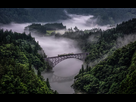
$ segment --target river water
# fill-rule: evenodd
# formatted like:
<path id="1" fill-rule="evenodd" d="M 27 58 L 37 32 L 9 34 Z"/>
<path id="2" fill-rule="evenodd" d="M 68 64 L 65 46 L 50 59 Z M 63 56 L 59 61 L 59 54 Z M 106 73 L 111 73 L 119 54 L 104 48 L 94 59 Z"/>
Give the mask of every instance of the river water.
<path id="1" fill-rule="evenodd" d="M 76 74 L 77 74 L 77 71 L 78 73 L 80 69 L 83 62 L 79 60 L 75 59 L 69 59 L 65 60 L 61 62 L 56 66 L 53 68 L 54 73 L 51 73 L 47 73 L 43 72 L 42 75 L 45 79 L 48 78 L 49 78 L 49 81 L 52 79 L 53 75 L 54 74 L 57 76 L 66 77 L 70 77 Z M 75 93 L 73 88 L 70 86 L 74 83 L 74 79 L 70 80 L 66 80 L 68 79 L 65 80 L 60 82 L 59 81 L 57 82 L 58 81 L 54 82 L 50 82 L 50 86 L 51 86 L 53 90 L 58 90 L 56 91 L 60 94 L 71 94 Z"/>

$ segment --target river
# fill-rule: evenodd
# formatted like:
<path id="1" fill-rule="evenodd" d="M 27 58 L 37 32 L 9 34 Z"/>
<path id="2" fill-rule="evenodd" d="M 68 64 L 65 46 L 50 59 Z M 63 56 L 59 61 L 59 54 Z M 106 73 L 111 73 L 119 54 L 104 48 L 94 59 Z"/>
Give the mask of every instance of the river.
<path id="1" fill-rule="evenodd" d="M 49 78 L 49 82 L 53 77 L 53 74 L 57 75 L 55 76 L 60 76 L 65 78 L 66 77 L 70 77 L 76 74 L 77 74 L 77 71 L 78 73 L 80 69 L 83 62 L 79 60 L 75 59 L 68 59 L 66 60 L 65 60 L 61 62 L 56 66 L 53 68 L 54 73 L 47 73 L 43 72 L 42 75 L 45 79 L 48 78 Z M 64 80 L 60 82 L 56 80 L 56 82 L 50 82 L 50 84 L 53 90 L 58 90 L 56 91 L 60 94 L 71 94 L 75 93 L 74 89 L 70 86 L 74 83 L 74 79 L 70 80 L 64 79 Z"/>

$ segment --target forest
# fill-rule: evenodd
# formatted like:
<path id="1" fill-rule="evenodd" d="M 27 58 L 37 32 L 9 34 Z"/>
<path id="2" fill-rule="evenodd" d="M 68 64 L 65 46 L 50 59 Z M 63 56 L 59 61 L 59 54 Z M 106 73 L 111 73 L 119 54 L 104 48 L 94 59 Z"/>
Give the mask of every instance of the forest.
<path id="1" fill-rule="evenodd" d="M 128 42 L 128 45 L 123 46 L 119 46 L 117 39 L 120 38 L 124 38 L 124 37 L 129 35 L 134 36 L 136 32 L 135 27 L 136 29 L 136 19 L 134 18 L 127 21 L 125 21 L 119 24 L 114 28 L 109 29 L 104 31 L 100 29 L 94 29 L 87 31 L 80 31 L 76 26 L 74 32 L 72 29 L 68 31 L 70 32 L 66 32 L 63 35 L 55 34 L 55 37 L 59 38 L 64 37 L 76 40 L 78 42 L 78 46 L 85 52 L 90 52 L 89 56 L 84 60 L 87 64 L 86 68 L 83 64 L 77 76 L 75 76 L 75 80 L 72 86 L 74 89 L 79 90 L 88 94 L 135 94 L 135 88 L 136 90 L 135 81 L 135 68 L 136 42 L 130 41 L 132 42 Z M 95 63 L 94 64 L 94 61 L 100 59 L 102 59 Z M 93 38 L 93 40 L 91 39 L 88 40 L 89 37 Z M 103 58 L 104 55 L 107 55 L 107 57 Z M 89 65 L 92 64 L 93 62 L 93 65 Z"/>
<path id="2" fill-rule="evenodd" d="M 50 31 L 52 35 L 53 34 L 55 33 L 56 30 L 62 30 L 66 29 L 66 26 L 62 26 L 64 25 L 61 23 L 52 23 L 42 24 L 44 25 L 34 23 L 30 25 L 26 27 L 25 26 L 25 31 L 34 32 L 35 31 L 42 34 L 43 35 L 48 35 L 48 34 Z M 54 33 L 53 33 L 53 32 L 54 32 Z"/>
<path id="3" fill-rule="evenodd" d="M 53 34 L 57 38 L 69 38 L 74 40 L 78 42 L 78 47 L 84 52 L 89 52 L 89 55 L 86 57 L 85 62 L 86 65 L 82 65 L 78 74 L 74 77 L 74 83 L 70 86 L 75 89 L 88 94 L 136 94 L 136 80 L 135 76 L 136 70 L 136 43 L 135 39 L 136 33 L 136 8 L 96 8 L 90 8 L 86 9 L 76 8 L 61 8 L 57 9 L 53 8 L 37 8 L 39 9 L 31 8 L 0 8 L 0 23 L 7 24 L 11 22 L 23 23 L 24 22 L 33 22 L 40 21 L 38 22 L 49 21 L 54 21 L 60 19 L 66 19 L 69 17 L 62 11 L 66 10 L 70 13 L 83 14 L 91 14 L 95 16 L 98 20 L 98 24 L 102 25 L 109 24 L 115 24 L 121 21 L 121 23 L 116 25 L 116 27 L 106 30 L 102 30 L 97 28 L 89 30 L 82 31 L 75 27 L 74 30 L 70 29 L 62 35 L 58 34 Z M 58 94 L 57 90 L 52 90 L 49 81 L 47 77 L 46 81 L 40 73 L 44 70 L 52 70 L 48 63 L 44 61 L 47 56 L 39 44 L 31 35 L 31 33 L 28 34 L 24 33 L 19 33 L 0 29 L 0 90 L 0 94 Z M 33 24 L 29 26 L 33 29 L 37 28 L 39 32 L 48 32 L 41 24 Z M 126 40 L 125 38 L 131 36 L 132 38 L 124 44 L 120 43 Z"/>
<path id="4" fill-rule="evenodd" d="M 136 53 L 136 41 L 134 41 L 128 42 L 128 44 L 122 47 L 118 47 L 117 39 L 120 37 L 122 38 L 129 35 L 133 36 L 136 32 L 135 30 L 136 26 L 136 19 L 132 19 L 117 25 L 117 27 L 104 31 L 98 30 L 97 33 L 99 32 L 100 37 L 99 35 L 98 41 L 92 44 L 86 42 L 82 43 L 87 46 L 83 46 L 83 50 L 91 53 L 89 55 L 85 60 L 88 65 L 84 68 L 83 64 L 78 74 L 75 78 L 74 84 L 71 86 L 76 89 L 89 94 L 135 94 L 135 88 L 136 90 L 135 81 L 135 71 L 136 67 L 135 63 Z M 100 58 L 103 60 L 101 60 L 94 65 L 90 67 L 89 63 L 97 59 Z M 104 59 L 101 58 L 104 54 L 108 54 L 108 57 Z M 85 38 L 84 41 L 86 41 L 88 37 L 87 38 L 87 34 Z M 91 31 L 90 34 L 92 34 Z"/>
<path id="5" fill-rule="evenodd" d="M 69 13 L 75 14 L 88 15 L 93 15 L 98 19 L 97 24 L 103 25 L 110 24 L 116 24 L 120 22 L 128 20 L 136 17 L 136 8 L 0 8 L 0 23 L 2 23 L 6 24 L 12 22 L 20 23 L 29 22 L 51 22 L 56 21 L 62 19 L 68 19 L 69 17 L 63 12 L 66 11 Z"/>
<path id="6" fill-rule="evenodd" d="M 43 58 L 45 58 L 47 57 L 45 53 L 43 55 L 37 52 L 43 49 L 40 46 L 31 35 L 31 34 L 26 35 L 25 33 L 20 33 L 9 31 L 3 31 L 3 29 L 1 29 L 0 32 L 0 91 L 1 89 L 0 94 L 55 94 L 58 92 L 51 89 L 50 88 L 49 80 L 47 78 L 46 82 L 42 76 L 41 77 L 41 72 L 44 70 L 50 70 L 51 68 L 47 62 L 45 62 Z"/>

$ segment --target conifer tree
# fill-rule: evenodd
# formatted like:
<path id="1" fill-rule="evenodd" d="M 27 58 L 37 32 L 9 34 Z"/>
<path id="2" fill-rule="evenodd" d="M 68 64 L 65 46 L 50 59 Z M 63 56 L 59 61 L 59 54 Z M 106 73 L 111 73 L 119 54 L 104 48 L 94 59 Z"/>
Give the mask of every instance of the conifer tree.
<path id="1" fill-rule="evenodd" d="M 82 73 L 84 73 L 84 66 L 82 64 Z"/>
<path id="2" fill-rule="evenodd" d="M 40 77 L 41 76 L 41 72 L 38 68 L 38 76 Z"/>
<path id="3" fill-rule="evenodd" d="M 47 77 L 46 83 L 48 88 L 50 88 L 50 86 L 49 79 Z"/>

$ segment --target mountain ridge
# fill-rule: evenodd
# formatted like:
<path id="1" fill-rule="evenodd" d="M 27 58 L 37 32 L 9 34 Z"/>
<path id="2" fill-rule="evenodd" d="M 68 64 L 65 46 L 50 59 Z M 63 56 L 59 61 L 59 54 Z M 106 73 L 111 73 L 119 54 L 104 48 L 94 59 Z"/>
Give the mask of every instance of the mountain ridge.
<path id="1" fill-rule="evenodd" d="M 117 23 L 128 20 L 128 19 L 135 18 L 136 16 L 136 8 L 0 8 L 0 23 L 6 23 L 15 22 L 19 23 L 30 22 L 47 22 L 54 21 L 62 19 L 66 19 L 69 17 L 65 14 L 64 10 L 65 10 L 69 13 L 83 15 L 94 15 L 97 19 L 98 17 L 98 21 L 97 23 L 101 25 Z"/>

